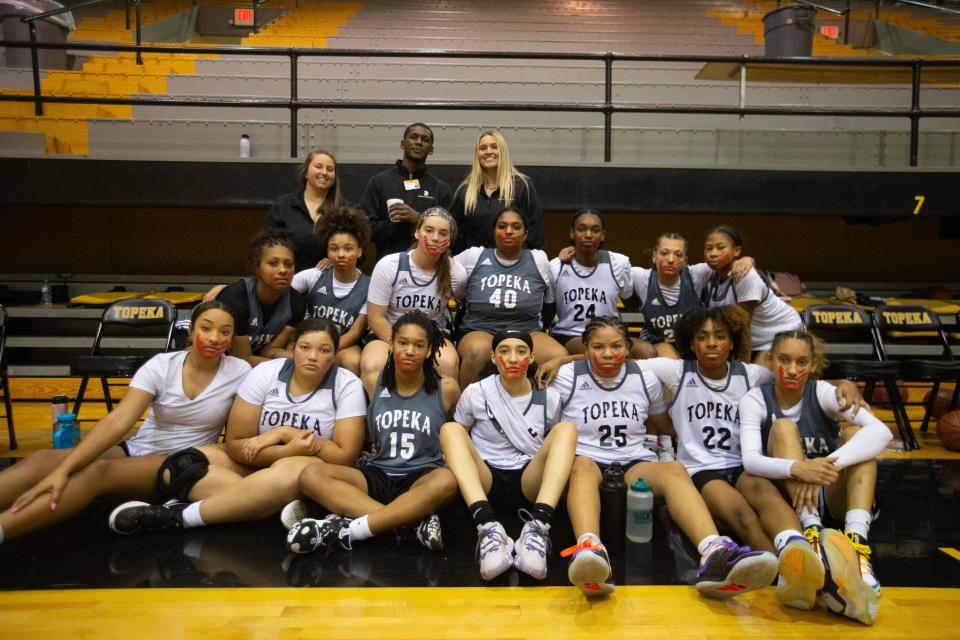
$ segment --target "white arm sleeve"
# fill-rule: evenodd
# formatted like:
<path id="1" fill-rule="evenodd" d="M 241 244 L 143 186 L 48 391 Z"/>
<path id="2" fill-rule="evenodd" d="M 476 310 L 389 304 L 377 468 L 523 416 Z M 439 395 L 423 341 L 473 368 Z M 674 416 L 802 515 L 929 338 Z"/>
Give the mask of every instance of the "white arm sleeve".
<path id="1" fill-rule="evenodd" d="M 835 465 L 840 469 L 876 458 L 883 450 L 892 438 L 892 433 L 886 425 L 865 409 L 861 409 L 854 418 L 849 409 L 842 414 L 842 418 L 851 424 L 861 427 L 854 436 L 830 455 L 837 457 Z M 824 381 L 817 381 L 817 397 L 826 415 L 833 417 L 837 417 L 839 407 L 836 398 L 836 388 L 831 384 Z"/>
<path id="2" fill-rule="evenodd" d="M 791 477 L 790 470 L 794 461 L 785 459 L 774 458 L 763 455 L 761 424 L 765 416 L 766 408 L 760 389 L 752 389 L 739 401 L 741 451 L 743 467 L 747 472 L 757 476 L 773 479 L 786 479 Z"/>
<path id="3" fill-rule="evenodd" d="M 393 283 L 396 277 L 399 264 L 399 254 L 393 254 L 385 257 L 377 262 L 372 274 L 368 290 L 368 302 L 386 307 L 389 306 L 393 288 Z"/>
<path id="4" fill-rule="evenodd" d="M 612 271 L 616 282 L 621 286 L 619 295 L 621 299 L 626 299 L 633 296 L 634 288 L 632 274 L 632 269 L 629 257 L 623 254 L 611 252 L 610 255 Z"/>

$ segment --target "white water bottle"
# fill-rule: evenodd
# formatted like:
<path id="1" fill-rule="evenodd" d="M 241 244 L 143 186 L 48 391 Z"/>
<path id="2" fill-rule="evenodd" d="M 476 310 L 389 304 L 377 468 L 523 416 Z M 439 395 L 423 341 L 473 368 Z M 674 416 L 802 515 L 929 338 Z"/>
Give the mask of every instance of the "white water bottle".
<path id="1" fill-rule="evenodd" d="M 627 495 L 627 514 L 626 537 L 632 542 L 642 543 L 651 541 L 652 535 L 653 494 L 651 487 L 640 478 L 630 486 Z"/>
<path id="2" fill-rule="evenodd" d="M 251 158 L 251 142 L 249 136 L 246 134 L 242 134 L 240 138 L 240 158 Z"/>

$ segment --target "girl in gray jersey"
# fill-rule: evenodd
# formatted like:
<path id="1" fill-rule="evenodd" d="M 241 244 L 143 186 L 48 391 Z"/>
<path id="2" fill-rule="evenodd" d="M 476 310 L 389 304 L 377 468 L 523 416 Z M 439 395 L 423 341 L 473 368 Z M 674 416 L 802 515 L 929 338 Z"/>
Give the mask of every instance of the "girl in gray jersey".
<path id="1" fill-rule="evenodd" d="M 440 431 L 459 395 L 459 388 L 453 378 L 441 378 L 434 367 L 443 342 L 441 330 L 423 313 L 415 311 L 402 315 L 394 325 L 390 356 L 382 374 L 367 377 L 365 384 L 370 400 L 368 411 L 368 431 L 377 453 L 357 468 L 337 465 L 318 465 L 304 470 L 300 478 L 301 490 L 332 513 L 321 520 L 304 518 L 292 526 L 287 537 L 288 548 L 294 553 L 309 553 L 320 549 L 326 555 L 339 546 L 349 550 L 354 543 L 407 524 L 420 522 L 416 528 L 417 539 L 428 549 L 442 549 L 440 522 L 434 511 L 456 496 L 456 478 L 444 467 L 440 444 Z"/>
<path id="2" fill-rule="evenodd" d="M 525 219 L 520 213 L 508 208 L 498 213 L 494 225 L 496 249 L 473 247 L 458 255 L 455 260 L 467 270 L 466 308 L 459 330 L 460 338 L 458 346 L 461 362 L 459 378 L 462 387 L 476 381 L 479 373 L 489 359 L 493 334 L 502 329 L 511 328 L 531 334 L 536 352 L 547 360 L 567 353 L 561 344 L 543 332 L 542 316 L 553 317 L 553 295 L 549 274 L 549 265 L 546 254 L 540 250 L 529 250 L 524 248 L 527 231 Z"/>
<path id="3" fill-rule="evenodd" d="M 461 493 L 478 530 L 477 554 L 482 579 L 491 580 L 513 566 L 537 579 L 546 578 L 546 558 L 550 548 L 549 532 L 555 508 L 566 485 L 576 446 L 577 430 L 572 421 L 554 424 L 560 398 L 553 389 L 537 389 L 530 376 L 534 356 L 532 339 L 528 333 L 503 329 L 494 336 L 488 371 L 496 372 L 469 386 L 461 397 L 454 415 L 455 422 L 445 425 L 441 435 L 441 444 L 451 470 L 456 475 Z M 525 523 L 515 544 L 496 517 L 494 507 L 517 509 Z"/>

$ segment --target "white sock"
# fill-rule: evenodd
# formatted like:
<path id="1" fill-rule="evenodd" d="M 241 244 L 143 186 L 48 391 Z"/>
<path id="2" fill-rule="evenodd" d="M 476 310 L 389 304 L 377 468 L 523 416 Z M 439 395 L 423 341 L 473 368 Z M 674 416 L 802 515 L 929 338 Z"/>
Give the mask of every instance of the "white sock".
<path id="1" fill-rule="evenodd" d="M 698 552 L 703 556 L 709 548 L 716 540 L 720 539 L 720 535 L 712 534 L 714 535 L 709 535 L 699 542 L 697 546 Z"/>
<path id="2" fill-rule="evenodd" d="M 845 531 L 853 532 L 861 536 L 864 540 L 868 539 L 869 531 L 872 519 L 871 515 L 868 511 L 861 509 L 851 509 L 846 512 L 845 519 Z"/>
<path id="3" fill-rule="evenodd" d="M 586 532 L 577 539 L 578 544 L 584 542 L 588 538 L 592 538 L 595 545 L 596 544 L 601 544 L 599 536 L 594 533 L 590 532 Z"/>
<path id="4" fill-rule="evenodd" d="M 351 542 L 361 541 L 370 538 L 374 536 L 369 527 L 368 520 L 368 515 L 361 516 L 363 517 L 352 520 L 349 525 L 349 537 Z"/>
<path id="5" fill-rule="evenodd" d="M 182 511 L 181 516 L 182 523 L 184 528 L 192 528 L 205 526 L 205 523 L 202 518 L 200 512 L 200 506 L 201 502 L 193 502 Z"/>
<path id="6" fill-rule="evenodd" d="M 0 527 L 0 544 L 2 544 L 4 540 L 4 534 L 3 529 L 1 524 Z"/>
<path id="7" fill-rule="evenodd" d="M 660 435 L 658 438 L 659 446 L 664 449 L 672 451 L 673 449 L 672 437 L 668 435 Z"/>
<path id="8" fill-rule="evenodd" d="M 775 536 L 774 541 L 775 547 L 778 554 L 782 551 L 790 538 L 795 537 L 803 537 L 801 532 L 794 530 L 784 530 Z"/>
<path id="9" fill-rule="evenodd" d="M 798 514 L 801 522 L 801 528 L 806 529 L 815 525 L 822 526 L 821 518 L 818 512 L 812 510 L 808 507 L 804 507 Z"/>

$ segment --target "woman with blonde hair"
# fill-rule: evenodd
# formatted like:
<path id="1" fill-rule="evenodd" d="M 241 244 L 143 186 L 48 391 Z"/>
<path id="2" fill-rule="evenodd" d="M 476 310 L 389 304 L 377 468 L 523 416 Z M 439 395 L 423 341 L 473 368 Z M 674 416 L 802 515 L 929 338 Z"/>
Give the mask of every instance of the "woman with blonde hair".
<path id="1" fill-rule="evenodd" d="M 523 217 L 528 234 L 525 247 L 531 249 L 543 249 L 545 245 L 542 208 L 534 184 L 530 178 L 517 170 L 512 163 L 507 145 L 502 135 L 497 130 L 487 130 L 480 134 L 476 144 L 471 170 L 456 190 L 451 212 L 460 230 L 454 250 L 455 254 L 474 246 L 494 248 L 493 229 L 496 215 L 506 208 L 519 212 Z"/>

